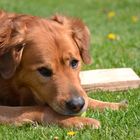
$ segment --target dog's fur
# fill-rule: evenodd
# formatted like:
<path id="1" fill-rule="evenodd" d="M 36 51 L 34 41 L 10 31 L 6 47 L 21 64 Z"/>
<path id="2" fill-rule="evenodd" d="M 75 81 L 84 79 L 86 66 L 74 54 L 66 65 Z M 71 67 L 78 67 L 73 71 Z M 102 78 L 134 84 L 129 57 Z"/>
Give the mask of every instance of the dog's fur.
<path id="1" fill-rule="evenodd" d="M 63 16 L 57 15 L 49 19 L 42 18 L 26 15 L 8 13 L 1 11 L 0 14 L 0 105 L 0 123 L 7 124 L 13 123 L 15 124 L 19 124 L 31 122 L 51 123 L 61 125 L 67 127 L 71 126 L 81 127 L 85 125 L 89 125 L 98 128 L 100 125 L 99 121 L 89 118 L 78 117 L 77 115 L 81 114 L 89 107 L 94 109 L 96 108 L 100 109 L 109 108 L 117 110 L 124 105 L 120 103 L 110 103 L 99 101 L 89 98 L 80 85 L 79 73 L 82 61 L 86 64 L 90 64 L 91 60 L 89 53 L 89 48 L 90 34 L 88 29 L 82 21 L 78 19 L 70 18 Z M 84 101 L 84 105 L 80 110 L 78 105 L 72 110 L 66 106 L 70 100 L 77 100 L 78 103 L 80 96 Z"/>

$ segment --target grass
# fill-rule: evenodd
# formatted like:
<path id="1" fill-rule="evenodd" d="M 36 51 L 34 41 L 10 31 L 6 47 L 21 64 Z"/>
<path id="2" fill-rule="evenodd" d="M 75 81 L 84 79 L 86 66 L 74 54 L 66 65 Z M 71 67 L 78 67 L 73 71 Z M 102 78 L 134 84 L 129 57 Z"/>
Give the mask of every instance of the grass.
<path id="1" fill-rule="evenodd" d="M 85 0 L 81 2 L 81 0 L 73 0 L 69 1 L 63 0 L 52 1 L 42 0 L 11 0 L 0 0 L 0 8 L 11 11 L 22 13 L 28 13 L 33 15 L 44 16 L 42 17 L 50 16 L 55 13 L 60 13 L 68 15 L 82 18 L 89 27 L 91 32 L 91 53 L 93 57 L 94 63 L 89 66 L 84 66 L 83 69 L 89 69 L 121 67 L 130 67 L 134 69 L 139 76 L 140 74 L 140 9 L 140 4 L 139 0 L 125 0 L 121 1 L 117 0 L 107 0 L 103 1 L 97 0 Z M 130 90 L 123 92 L 102 92 L 100 91 L 88 94 L 93 98 L 105 101 L 120 101 L 126 98 L 129 102 L 129 108 L 125 111 L 115 111 L 107 110 L 101 113 L 90 110 L 87 111 L 87 116 L 90 117 L 95 118 L 101 121 L 102 126 L 99 130 L 94 130 L 88 127 L 81 130 L 75 130 L 60 128 L 57 126 L 52 126 L 34 125 L 36 126 L 28 125 L 24 125 L 20 127 L 0 125 L 0 140 L 53 140 L 57 136 L 61 140 L 127 140 L 140 140 L 140 89 L 135 90 Z M 119 36 L 119 40 L 110 41 L 107 37 L 108 33 L 113 33 Z M 110 19 L 108 19 L 107 14 L 111 11 L 116 12 L 116 15 Z M 78 132 L 73 136 L 68 136 L 66 132 L 74 131 Z M 138 22 L 132 21 L 132 16 L 138 17 Z"/>

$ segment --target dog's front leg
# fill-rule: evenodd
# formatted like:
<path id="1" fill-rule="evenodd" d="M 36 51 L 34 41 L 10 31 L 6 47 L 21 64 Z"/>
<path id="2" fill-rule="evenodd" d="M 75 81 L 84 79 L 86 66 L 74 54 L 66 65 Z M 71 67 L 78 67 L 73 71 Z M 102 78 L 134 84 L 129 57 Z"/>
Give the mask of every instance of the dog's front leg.
<path id="1" fill-rule="evenodd" d="M 96 119 L 86 118 L 79 117 L 67 116 L 61 115 L 52 110 L 50 107 L 40 106 L 24 107 L 14 107 L 0 106 L 0 123 L 3 124 L 11 124 L 20 125 L 26 123 L 32 123 L 36 122 L 46 124 L 56 124 L 60 126 L 67 127 L 75 127 L 80 128 L 87 125 L 90 126 L 94 128 L 96 128 L 100 127 L 100 125 L 99 121 L 95 120 Z"/>
<path id="2" fill-rule="evenodd" d="M 46 108 L 44 111 L 44 112 L 41 118 L 41 122 L 43 123 L 56 124 L 63 127 L 68 127 L 81 128 L 85 126 L 89 126 L 93 128 L 99 128 L 100 126 L 100 122 L 97 120 L 90 118 L 86 118 L 78 116 L 69 116 L 61 115 L 57 113 L 50 108 Z"/>
<path id="3" fill-rule="evenodd" d="M 105 102 L 93 99 L 89 97 L 89 102 L 88 107 L 95 110 L 98 109 L 102 111 L 103 110 L 107 108 L 114 110 L 124 109 L 127 108 L 128 104 L 129 103 L 125 100 L 119 103 L 111 102 Z"/>
<path id="4" fill-rule="evenodd" d="M 27 107 L 14 107 L 4 106 L 0 106 L 0 124 L 11 124 L 20 125 L 26 123 L 30 123 L 37 122 L 41 120 L 41 117 L 43 113 L 44 109 L 44 107 L 35 106 L 29 107 L 31 106 Z"/>

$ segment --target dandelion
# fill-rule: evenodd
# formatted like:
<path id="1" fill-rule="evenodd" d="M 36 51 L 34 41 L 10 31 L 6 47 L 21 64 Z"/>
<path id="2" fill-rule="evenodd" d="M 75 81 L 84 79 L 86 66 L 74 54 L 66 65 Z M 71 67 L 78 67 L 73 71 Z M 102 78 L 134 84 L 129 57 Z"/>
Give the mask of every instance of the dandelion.
<path id="1" fill-rule="evenodd" d="M 110 11 L 110 13 L 109 11 L 107 15 L 110 20 L 112 18 L 117 15 L 116 14 L 114 11 Z"/>
<path id="2" fill-rule="evenodd" d="M 131 18 L 133 23 L 134 22 L 135 23 L 139 20 L 137 16 L 132 16 Z"/>
<path id="3" fill-rule="evenodd" d="M 73 136 L 78 132 L 73 131 L 69 131 L 68 133 L 67 131 L 67 135 L 69 136 Z"/>
<path id="4" fill-rule="evenodd" d="M 119 36 L 113 33 L 109 33 L 107 36 L 108 39 L 111 40 L 119 40 Z"/>

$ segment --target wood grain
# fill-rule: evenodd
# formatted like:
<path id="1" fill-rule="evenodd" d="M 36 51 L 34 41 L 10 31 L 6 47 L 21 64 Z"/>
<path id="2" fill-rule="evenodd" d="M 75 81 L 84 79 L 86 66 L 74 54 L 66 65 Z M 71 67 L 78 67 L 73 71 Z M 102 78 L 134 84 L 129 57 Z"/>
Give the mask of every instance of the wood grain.
<path id="1" fill-rule="evenodd" d="M 131 89 L 140 87 L 140 79 L 138 75 L 130 68 L 116 68 L 112 69 L 102 69 L 92 70 L 84 71 L 80 72 L 81 83 L 83 87 L 86 91 L 102 90 L 104 91 L 108 90 L 109 91 L 117 91 Z"/>

